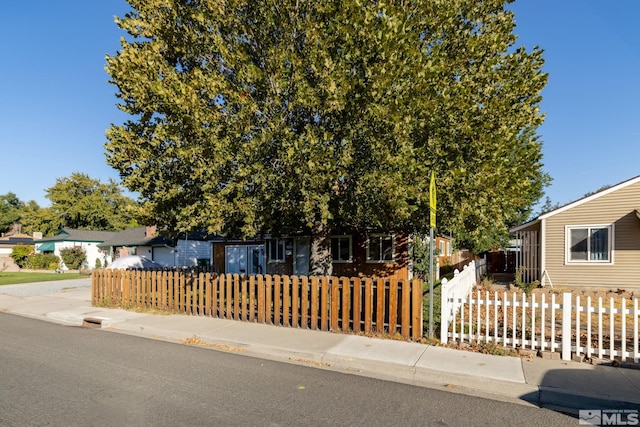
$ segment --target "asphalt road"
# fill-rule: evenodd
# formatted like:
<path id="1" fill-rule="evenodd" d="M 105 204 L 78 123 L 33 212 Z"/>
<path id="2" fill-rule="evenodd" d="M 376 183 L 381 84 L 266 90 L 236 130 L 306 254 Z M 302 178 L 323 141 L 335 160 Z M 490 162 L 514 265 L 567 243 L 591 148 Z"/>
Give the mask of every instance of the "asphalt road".
<path id="1" fill-rule="evenodd" d="M 66 326 L 0 313 L 0 426 L 224 426 L 228 425 L 285 426 L 327 426 L 340 425 L 385 426 L 570 426 L 579 424 L 577 419 L 550 410 L 500 402 L 290 364 L 268 361 L 196 346 L 167 343 L 100 330 Z"/>

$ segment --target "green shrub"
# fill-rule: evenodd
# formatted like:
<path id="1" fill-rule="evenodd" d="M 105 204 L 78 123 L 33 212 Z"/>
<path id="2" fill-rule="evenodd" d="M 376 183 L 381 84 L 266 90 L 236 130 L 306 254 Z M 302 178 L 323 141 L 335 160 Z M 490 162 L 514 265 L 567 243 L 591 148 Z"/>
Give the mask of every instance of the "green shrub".
<path id="1" fill-rule="evenodd" d="M 516 287 L 520 288 L 528 296 L 530 296 L 531 292 L 540 285 L 540 281 L 537 280 L 530 283 L 525 283 L 522 279 L 527 267 L 521 266 L 517 271 L 515 275 L 515 283 Z"/>
<path id="2" fill-rule="evenodd" d="M 86 259 L 86 254 L 84 250 L 80 247 L 71 247 L 60 250 L 60 254 L 63 261 L 67 268 L 74 270 L 79 268 Z"/>
<path id="3" fill-rule="evenodd" d="M 95 268 L 98 269 L 102 268 L 102 264 L 100 258 L 96 258 L 95 264 Z"/>
<path id="4" fill-rule="evenodd" d="M 20 268 L 24 268 L 28 267 L 27 265 L 27 261 L 29 257 L 34 251 L 34 247 L 29 245 L 15 245 L 10 256 L 14 261 Z"/>
<path id="5" fill-rule="evenodd" d="M 30 255 L 27 261 L 28 267 L 32 269 L 55 270 L 58 266 L 60 261 L 59 257 L 51 253 L 35 253 Z"/>

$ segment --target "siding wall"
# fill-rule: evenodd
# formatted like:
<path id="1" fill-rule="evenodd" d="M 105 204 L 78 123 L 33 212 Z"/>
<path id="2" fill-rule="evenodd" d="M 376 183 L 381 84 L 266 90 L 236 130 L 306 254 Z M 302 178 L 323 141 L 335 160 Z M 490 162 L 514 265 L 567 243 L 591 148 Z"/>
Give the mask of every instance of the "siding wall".
<path id="1" fill-rule="evenodd" d="M 340 277 L 387 277 L 399 279 L 409 279 L 409 251 L 408 238 L 406 234 L 395 233 L 395 261 L 390 263 L 366 263 L 366 236 L 353 234 L 352 239 L 353 262 L 347 263 L 333 263 L 333 276 Z M 293 275 L 293 254 L 288 254 L 284 263 L 265 263 L 268 275 Z M 213 265 L 216 271 L 225 273 L 225 245 L 238 245 L 238 243 L 221 243 L 215 242 L 213 246 Z M 245 244 L 255 245 L 255 242 L 249 242 Z"/>
<path id="2" fill-rule="evenodd" d="M 179 240 L 177 245 L 178 255 L 177 260 L 179 266 L 196 266 L 198 259 L 212 260 L 211 259 L 212 246 L 210 242 L 193 240 Z"/>
<path id="3" fill-rule="evenodd" d="M 546 218 L 546 270 L 554 286 L 571 286 L 604 288 L 633 287 L 640 287 L 640 219 L 636 216 L 635 209 L 640 209 L 640 183 L 636 183 Z M 595 225 L 597 224 L 614 224 L 612 264 L 566 265 L 565 260 L 565 225 Z"/>

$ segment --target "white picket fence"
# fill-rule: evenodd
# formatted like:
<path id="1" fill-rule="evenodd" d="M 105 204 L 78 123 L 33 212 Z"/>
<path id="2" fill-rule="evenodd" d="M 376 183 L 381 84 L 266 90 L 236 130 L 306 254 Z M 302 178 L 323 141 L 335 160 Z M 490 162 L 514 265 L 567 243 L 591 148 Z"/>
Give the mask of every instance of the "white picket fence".
<path id="1" fill-rule="evenodd" d="M 472 289 L 480 280 L 486 272 L 486 259 L 482 259 L 477 261 L 474 260 L 464 267 L 462 272 L 456 269 L 454 273 L 454 278 L 449 282 L 445 277 L 441 283 L 441 325 L 449 325 L 450 320 L 462 305 L 465 299 L 469 296 Z M 447 328 L 441 328 L 441 341 L 447 343 Z"/>
<path id="2" fill-rule="evenodd" d="M 516 293 L 479 291 L 472 292 L 475 266 L 470 265 L 464 271 L 442 285 L 441 316 L 441 341 L 446 344 L 449 340 L 465 342 L 490 342 L 507 347 L 560 352 L 562 360 L 570 360 L 572 353 L 581 356 L 614 359 L 639 363 L 640 355 L 638 343 L 640 311 L 638 307 L 638 299 L 611 298 L 607 301 L 600 297 L 596 300 L 574 296 L 570 293 L 563 293 L 557 302 L 556 294 L 538 296 L 539 302 L 533 293 L 529 300 L 524 293 L 519 297 Z"/>

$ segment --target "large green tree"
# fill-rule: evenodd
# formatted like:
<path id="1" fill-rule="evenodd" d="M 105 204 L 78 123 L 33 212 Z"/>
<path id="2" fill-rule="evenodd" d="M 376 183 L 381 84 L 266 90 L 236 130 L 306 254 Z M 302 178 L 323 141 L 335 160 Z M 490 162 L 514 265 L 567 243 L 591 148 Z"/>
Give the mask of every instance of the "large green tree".
<path id="1" fill-rule="evenodd" d="M 6 194 L 0 195 L 0 232 L 4 233 L 10 229 L 14 224 L 20 220 L 21 214 L 20 215 L 21 208 L 24 204 L 14 193 L 10 192 Z"/>
<path id="2" fill-rule="evenodd" d="M 22 232 L 30 232 L 29 219 L 33 213 L 38 211 L 40 208 L 38 204 L 34 201 L 25 202 L 19 199 L 15 193 L 9 192 L 3 195 L 0 195 L 0 233 L 4 233 L 8 231 L 16 224 L 20 224 Z"/>
<path id="3" fill-rule="evenodd" d="M 127 188 L 140 193 L 147 221 L 178 232 L 204 228 L 211 232 L 234 236 L 305 231 L 312 234 L 312 273 L 330 274 L 329 235 L 338 228 L 389 229 L 423 232 L 428 228 L 428 187 L 430 171 L 437 173 L 439 228 L 453 232 L 457 240 L 476 250 L 488 249 L 506 235 L 509 226 L 528 215 L 548 177 L 542 172 L 541 147 L 535 132 L 544 117 L 539 111 L 540 93 L 546 82 L 541 49 L 515 48 L 514 17 L 502 0 L 423 0 L 390 2 L 358 0 L 289 1 L 259 0 L 128 0 L 133 10 L 116 22 L 129 35 L 118 54 L 107 58 L 107 71 L 119 91 L 120 107 L 132 119 L 108 129 L 106 149 L 109 164 L 119 171 Z"/>
<path id="4" fill-rule="evenodd" d="M 111 231 L 119 231 L 136 224 L 133 218 L 135 206 L 135 202 L 130 198 L 124 195 L 121 187 L 113 180 L 104 183 L 83 173 L 76 172 L 67 177 L 57 178 L 55 184 L 46 190 L 46 196 L 51 202 L 50 206 L 37 211 L 27 217 L 29 228 L 35 231 L 41 231 L 45 235 L 51 235 L 63 227 Z"/>

